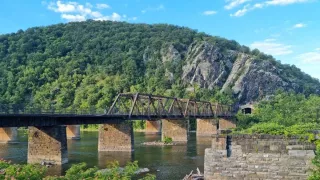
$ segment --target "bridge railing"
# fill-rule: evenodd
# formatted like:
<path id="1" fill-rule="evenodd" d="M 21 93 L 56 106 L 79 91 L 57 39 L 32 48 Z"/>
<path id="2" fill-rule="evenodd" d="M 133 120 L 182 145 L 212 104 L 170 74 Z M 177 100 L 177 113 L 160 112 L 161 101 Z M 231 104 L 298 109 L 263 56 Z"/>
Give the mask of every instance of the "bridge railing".
<path id="1" fill-rule="evenodd" d="M 56 107 L 48 108 L 42 108 L 39 106 L 26 106 L 22 104 L 13 104 L 1 105 L 0 103 L 0 114 L 6 114 L 10 115 L 14 114 L 19 115 L 24 115 L 28 114 L 33 115 L 55 115 L 53 114 L 62 115 L 95 115 L 99 114 L 101 115 L 106 114 L 106 111 L 102 109 L 98 109 L 94 107 L 90 107 L 87 109 L 66 108 L 54 108 Z"/>

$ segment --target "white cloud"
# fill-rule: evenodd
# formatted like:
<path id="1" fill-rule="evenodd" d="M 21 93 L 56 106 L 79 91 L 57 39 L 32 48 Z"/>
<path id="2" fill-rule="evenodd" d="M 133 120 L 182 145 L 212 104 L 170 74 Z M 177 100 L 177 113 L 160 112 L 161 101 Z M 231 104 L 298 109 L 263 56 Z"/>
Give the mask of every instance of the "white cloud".
<path id="1" fill-rule="evenodd" d="M 249 10 L 249 8 L 247 8 L 251 5 L 247 5 L 245 6 L 241 9 L 237 11 L 233 14 L 229 14 L 231 15 L 229 16 L 240 17 L 246 14 Z"/>
<path id="2" fill-rule="evenodd" d="M 77 11 L 76 10 L 77 3 L 73 2 L 62 3 L 62 1 L 58 1 L 55 3 L 51 2 L 48 6 L 49 9 L 54 11 L 57 12 L 64 13 Z"/>
<path id="3" fill-rule="evenodd" d="M 66 19 L 66 20 L 71 22 L 76 21 L 85 21 L 86 19 L 86 17 L 82 15 L 76 15 L 66 14 L 62 14 L 61 17 L 62 19 Z"/>
<path id="4" fill-rule="evenodd" d="M 117 13 L 113 13 L 113 14 L 109 16 L 105 16 L 98 18 L 97 18 L 93 20 L 102 21 L 108 21 L 106 20 L 113 21 L 118 21 L 122 20 L 122 16 Z"/>
<path id="5" fill-rule="evenodd" d="M 284 55 L 293 53 L 293 52 L 290 45 L 286 45 L 281 43 L 276 42 L 276 39 L 267 39 L 263 41 L 258 41 L 251 44 L 250 47 L 253 49 L 258 49 L 263 52 L 267 54 L 276 55 Z"/>
<path id="6" fill-rule="evenodd" d="M 309 0 L 268 0 L 270 1 L 266 1 L 265 4 L 272 5 L 287 5 L 297 3 L 301 3 L 311 1 Z"/>
<path id="7" fill-rule="evenodd" d="M 148 12 L 149 11 L 160 11 L 165 9 L 165 6 L 161 4 L 162 5 L 160 5 L 156 7 L 149 7 L 141 11 L 143 14 Z"/>
<path id="8" fill-rule="evenodd" d="M 265 6 L 261 3 L 257 3 L 256 5 L 255 3 L 253 7 L 254 9 L 259 8 L 263 8 Z"/>
<path id="9" fill-rule="evenodd" d="M 205 11 L 201 14 L 206 15 L 213 15 L 217 13 L 218 12 L 211 10 L 207 10 L 209 11 Z"/>
<path id="10" fill-rule="evenodd" d="M 61 18 L 69 22 L 72 21 L 85 21 L 86 19 L 101 20 L 99 21 L 105 20 L 116 21 L 135 20 L 138 18 L 136 17 L 130 18 L 125 15 L 121 16 L 121 15 L 115 12 L 110 15 L 106 15 L 102 14 L 99 10 L 98 11 L 94 11 L 92 10 L 93 6 L 89 3 L 87 3 L 84 5 L 80 4 L 76 2 L 64 2 L 59 0 L 55 4 L 54 2 L 50 2 L 47 7 L 48 9 L 61 14 Z M 110 6 L 106 4 L 97 4 L 97 9 L 100 9 L 110 8 Z"/>
<path id="11" fill-rule="evenodd" d="M 308 53 L 299 54 L 301 55 L 297 56 L 297 58 L 303 62 L 308 63 L 320 63 L 320 52 L 306 52 Z"/>
<path id="12" fill-rule="evenodd" d="M 99 9 L 103 9 L 112 8 L 107 4 L 98 4 L 95 6 Z"/>
<path id="13" fill-rule="evenodd" d="M 82 14 L 91 14 L 92 12 L 90 8 L 87 8 L 82 5 L 77 5 L 77 12 L 78 12 Z"/>
<path id="14" fill-rule="evenodd" d="M 233 14 L 230 14 L 230 16 L 240 17 L 244 15 L 248 12 L 254 10 L 254 9 L 263 8 L 263 4 L 257 3 L 258 4 L 254 4 L 252 7 L 250 4 L 245 5 L 244 7 Z"/>
<path id="15" fill-rule="evenodd" d="M 259 9 L 270 6 L 283 6 L 298 3 L 302 3 L 311 2 L 315 0 L 266 0 L 263 2 L 257 3 L 253 5 L 253 6 L 249 4 L 245 4 L 242 9 L 241 9 L 230 15 L 231 16 L 239 17 L 244 15 L 248 12 L 257 9 Z M 226 5 L 225 8 L 230 10 L 231 9 L 247 2 L 251 0 L 227 0 L 228 3 L 230 3 Z"/>
<path id="16" fill-rule="evenodd" d="M 320 51 L 320 48 L 316 48 L 316 51 Z"/>
<path id="17" fill-rule="evenodd" d="M 104 16 L 99 12 L 95 11 L 91 13 L 92 17 L 97 18 Z"/>
<path id="18" fill-rule="evenodd" d="M 250 0 L 227 0 L 228 4 L 224 6 L 226 7 L 223 8 L 230 10 L 236 7 L 249 1 L 252 1 Z"/>
<path id="19" fill-rule="evenodd" d="M 299 24 L 296 24 L 292 27 L 295 28 L 301 28 L 306 27 L 306 24 L 302 23 L 297 23 Z"/>

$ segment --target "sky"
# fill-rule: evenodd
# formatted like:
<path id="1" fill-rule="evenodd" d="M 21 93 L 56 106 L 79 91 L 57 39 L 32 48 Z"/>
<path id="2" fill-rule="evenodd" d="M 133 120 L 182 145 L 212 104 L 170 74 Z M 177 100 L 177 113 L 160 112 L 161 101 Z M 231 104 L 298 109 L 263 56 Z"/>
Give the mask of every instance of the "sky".
<path id="1" fill-rule="evenodd" d="M 253 49 L 256 48 L 265 53 L 273 55 L 276 59 L 286 64 L 292 64 L 314 77 L 320 79 L 320 0 L 70 0 L 0 0 L 0 34 L 10 33 L 36 26 L 43 26 L 60 23 L 65 23 L 73 21 L 83 21 L 87 19 L 119 21 L 126 21 L 132 23 L 146 23 L 150 24 L 161 23 L 165 23 L 188 27 L 212 35 L 234 40 Z"/>

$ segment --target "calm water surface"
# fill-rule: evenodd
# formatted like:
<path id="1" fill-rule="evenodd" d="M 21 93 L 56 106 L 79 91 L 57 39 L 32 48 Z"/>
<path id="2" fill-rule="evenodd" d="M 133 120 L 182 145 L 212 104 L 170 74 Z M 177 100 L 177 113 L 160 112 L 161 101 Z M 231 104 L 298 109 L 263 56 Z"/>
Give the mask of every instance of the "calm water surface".
<path id="1" fill-rule="evenodd" d="M 152 174 L 156 174 L 158 180 L 172 180 L 181 179 L 193 169 L 195 173 L 197 166 L 203 173 L 204 159 L 204 152 L 205 148 L 209 148 L 211 144 L 211 138 L 196 137 L 195 133 L 189 133 L 189 142 L 185 145 L 171 146 L 160 147 L 162 146 L 144 146 L 140 143 L 153 141 L 162 139 L 160 135 L 151 135 L 138 132 L 134 134 L 134 138 L 135 142 L 134 147 L 134 152 L 130 153 L 126 152 L 97 152 L 98 142 L 98 132 L 81 132 L 81 140 L 68 140 L 68 147 L 69 163 L 61 167 L 57 166 L 51 168 L 49 174 L 54 175 L 59 175 L 63 174 L 65 170 L 75 163 L 86 162 L 89 167 L 97 166 L 100 168 L 105 168 L 107 163 L 111 161 L 116 160 L 120 162 L 120 165 L 124 165 L 128 161 L 138 161 L 140 167 L 146 167 L 150 169 Z M 15 163 L 27 163 L 27 134 L 21 131 L 19 134 L 19 144 L 0 144 L 0 157 L 11 161 Z"/>

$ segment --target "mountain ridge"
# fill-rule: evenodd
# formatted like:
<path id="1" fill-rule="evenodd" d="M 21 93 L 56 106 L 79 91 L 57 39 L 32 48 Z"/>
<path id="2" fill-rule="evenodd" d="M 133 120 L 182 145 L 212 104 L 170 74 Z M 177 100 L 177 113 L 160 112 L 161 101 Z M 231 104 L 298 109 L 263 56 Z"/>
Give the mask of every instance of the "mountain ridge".
<path id="1" fill-rule="evenodd" d="M 116 93 L 134 91 L 156 94 L 161 94 L 180 97 L 190 97 L 210 100 L 214 96 L 216 100 L 222 100 L 213 95 L 219 92 L 233 97 L 242 104 L 256 101 L 273 94 L 279 89 L 307 94 L 320 93 L 320 82 L 293 66 L 282 64 L 271 56 L 241 45 L 235 41 L 209 35 L 187 28 L 164 24 L 151 25 L 145 24 L 131 24 L 123 22 L 97 21 L 78 22 L 31 28 L 24 31 L 20 30 L 16 33 L 0 35 L 0 64 L 2 68 L 0 72 L 2 79 L 0 83 L 0 103 L 37 103 L 47 107 L 53 104 L 64 109 L 73 106 L 84 108 L 93 105 L 103 107 L 109 104 Z M 191 87 L 195 90 L 193 94 L 186 90 Z"/>

